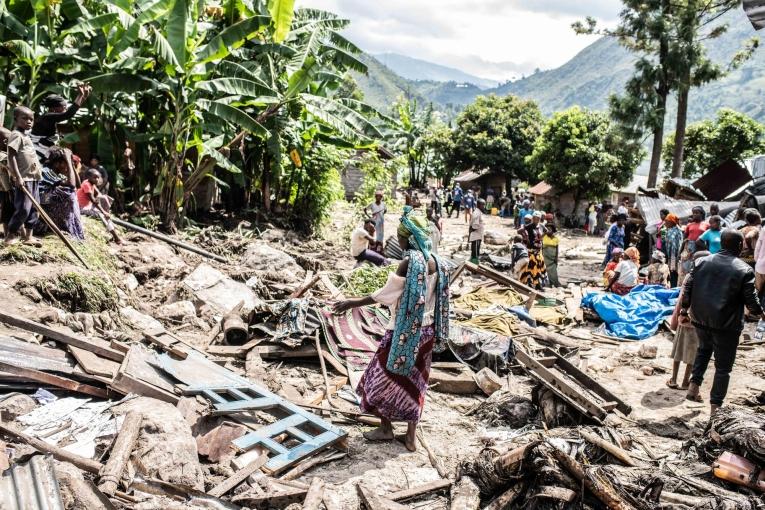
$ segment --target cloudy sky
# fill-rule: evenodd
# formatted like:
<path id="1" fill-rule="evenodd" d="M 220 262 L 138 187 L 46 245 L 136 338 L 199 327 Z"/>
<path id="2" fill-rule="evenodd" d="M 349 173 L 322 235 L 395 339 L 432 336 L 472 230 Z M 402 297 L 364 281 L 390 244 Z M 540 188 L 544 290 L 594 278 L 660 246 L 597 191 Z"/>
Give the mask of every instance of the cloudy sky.
<path id="1" fill-rule="evenodd" d="M 621 6 L 620 0 L 307 0 L 297 0 L 298 5 L 328 10 L 350 19 L 352 23 L 345 35 L 366 51 L 373 53 L 393 52 L 461 69 L 475 75 L 501 81 L 532 72 L 535 68 L 550 69 L 563 64 L 592 41 L 593 37 L 577 36 L 571 28 L 571 23 L 590 15 L 613 27 Z"/>

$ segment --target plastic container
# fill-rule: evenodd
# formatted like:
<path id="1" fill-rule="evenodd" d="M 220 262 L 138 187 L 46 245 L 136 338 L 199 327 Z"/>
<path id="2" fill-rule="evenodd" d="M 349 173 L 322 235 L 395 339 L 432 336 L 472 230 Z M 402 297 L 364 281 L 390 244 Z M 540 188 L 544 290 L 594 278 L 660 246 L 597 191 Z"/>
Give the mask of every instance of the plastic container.
<path id="1" fill-rule="evenodd" d="M 716 477 L 736 484 L 752 488 L 761 491 L 765 491 L 765 472 L 760 470 L 755 464 L 745 458 L 729 452 L 723 452 L 713 465 L 713 472 Z"/>

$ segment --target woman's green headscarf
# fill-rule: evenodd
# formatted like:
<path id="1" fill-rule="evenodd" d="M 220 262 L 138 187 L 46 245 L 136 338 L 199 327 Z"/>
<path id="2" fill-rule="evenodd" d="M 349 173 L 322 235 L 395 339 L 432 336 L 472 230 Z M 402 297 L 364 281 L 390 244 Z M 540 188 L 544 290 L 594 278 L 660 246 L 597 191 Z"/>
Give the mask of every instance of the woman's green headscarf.
<path id="1" fill-rule="evenodd" d="M 403 212 L 397 232 L 401 236 L 408 239 L 411 247 L 416 249 L 424 255 L 426 261 L 430 260 L 430 255 L 432 251 L 432 242 L 430 236 L 430 227 L 427 219 L 421 216 L 415 215 L 412 206 L 405 206 Z"/>

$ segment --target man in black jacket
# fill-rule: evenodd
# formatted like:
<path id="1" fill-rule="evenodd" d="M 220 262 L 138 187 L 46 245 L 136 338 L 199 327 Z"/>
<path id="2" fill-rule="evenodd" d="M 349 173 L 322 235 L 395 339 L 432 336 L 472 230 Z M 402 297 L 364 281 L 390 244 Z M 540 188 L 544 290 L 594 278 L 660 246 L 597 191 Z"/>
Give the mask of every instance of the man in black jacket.
<path id="1" fill-rule="evenodd" d="M 715 374 L 710 395 L 711 413 L 720 407 L 726 395 L 740 335 L 744 325 L 744 305 L 753 315 L 763 316 L 763 310 L 755 289 L 755 275 L 753 269 L 739 258 L 744 240 L 740 232 L 727 229 L 721 235 L 721 252 L 699 260 L 686 281 L 681 305 L 680 318 L 682 322 L 690 320 L 696 328 L 699 339 L 699 345 L 686 398 L 693 401 L 702 402 L 699 389 L 712 354 L 715 358 Z"/>

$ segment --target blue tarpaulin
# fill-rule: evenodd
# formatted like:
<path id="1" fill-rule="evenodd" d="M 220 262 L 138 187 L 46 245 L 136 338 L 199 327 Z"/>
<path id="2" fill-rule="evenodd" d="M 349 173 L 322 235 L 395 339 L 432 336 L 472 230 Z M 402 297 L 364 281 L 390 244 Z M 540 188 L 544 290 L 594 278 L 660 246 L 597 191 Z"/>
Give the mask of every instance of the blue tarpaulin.
<path id="1" fill-rule="evenodd" d="M 589 293 L 582 300 L 581 306 L 593 309 L 606 324 L 607 331 L 611 336 L 624 339 L 643 340 L 655 334 L 664 319 L 672 314 L 674 306 L 679 295 L 680 288 L 670 289 L 654 285 L 641 285 L 633 289 L 629 294 L 622 296 L 610 293 Z"/>

